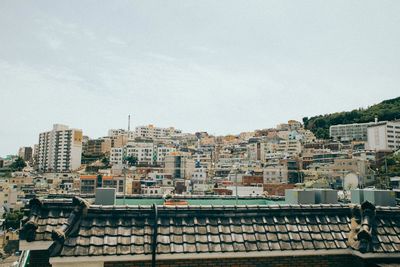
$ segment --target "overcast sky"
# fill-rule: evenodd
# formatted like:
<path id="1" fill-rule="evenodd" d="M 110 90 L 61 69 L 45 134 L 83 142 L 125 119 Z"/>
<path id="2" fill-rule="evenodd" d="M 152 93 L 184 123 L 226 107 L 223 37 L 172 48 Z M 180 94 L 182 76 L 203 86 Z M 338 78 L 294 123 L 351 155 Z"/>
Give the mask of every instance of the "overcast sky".
<path id="1" fill-rule="evenodd" d="M 132 114 L 132 125 L 154 124 L 163 127 L 174 126 L 186 132 L 207 131 L 212 134 L 225 134 L 270 127 L 287 120 L 367 106 L 400 95 L 400 1 L 281 1 L 214 1 L 131 1 L 29 1 L 1 0 L 0 8 L 0 155 L 16 154 L 18 147 L 36 144 L 39 132 L 51 129 L 53 123 L 63 123 L 75 128 L 80 128 L 91 137 L 105 136 L 109 128 L 126 128 L 128 114 Z"/>

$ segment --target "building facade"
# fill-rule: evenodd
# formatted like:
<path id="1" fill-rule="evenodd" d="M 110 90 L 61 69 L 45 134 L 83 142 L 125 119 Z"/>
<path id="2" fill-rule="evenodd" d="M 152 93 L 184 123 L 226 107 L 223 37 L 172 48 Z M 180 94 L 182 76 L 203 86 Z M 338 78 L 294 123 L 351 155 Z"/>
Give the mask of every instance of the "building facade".
<path id="1" fill-rule="evenodd" d="M 367 149 L 379 151 L 395 151 L 400 149 L 400 121 L 388 121 L 384 122 L 377 123 L 368 127 L 367 132 L 367 139 L 368 137 L 367 145 Z"/>
<path id="2" fill-rule="evenodd" d="M 21 147 L 18 152 L 18 156 L 20 157 L 25 161 L 31 161 L 32 159 L 33 151 L 32 147 Z"/>
<path id="3" fill-rule="evenodd" d="M 55 124 L 51 131 L 44 132 L 39 134 L 38 159 L 38 170 L 46 172 L 66 172 L 78 169 L 81 164 L 82 142 L 82 130 L 76 129 L 69 129 L 67 125 Z"/>
<path id="4" fill-rule="evenodd" d="M 175 127 L 170 127 L 166 128 L 156 127 L 153 125 L 150 125 L 146 126 L 139 126 L 135 128 L 135 135 L 138 137 L 143 137 L 155 139 L 169 137 L 176 135 L 178 135 L 182 133 L 182 131 L 174 128 Z"/>
<path id="5" fill-rule="evenodd" d="M 358 140 L 362 141 L 366 141 L 367 139 L 367 131 L 368 127 L 375 124 L 375 122 L 371 122 L 367 123 L 360 123 L 346 124 L 332 125 L 329 130 L 330 132 L 330 137 L 334 139 L 334 140 L 349 141 Z"/>

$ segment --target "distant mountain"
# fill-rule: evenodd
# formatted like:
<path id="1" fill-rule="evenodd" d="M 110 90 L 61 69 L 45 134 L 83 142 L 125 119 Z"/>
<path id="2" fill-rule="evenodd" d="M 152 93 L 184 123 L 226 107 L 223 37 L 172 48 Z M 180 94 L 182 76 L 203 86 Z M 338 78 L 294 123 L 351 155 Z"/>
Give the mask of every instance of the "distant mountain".
<path id="1" fill-rule="evenodd" d="M 378 104 L 376 104 L 365 109 L 361 108 L 357 109 L 347 112 L 339 112 L 330 114 L 314 116 L 309 118 L 307 117 L 303 118 L 303 122 L 306 128 L 312 131 L 318 138 L 329 139 L 329 128 L 331 125 L 344 124 L 356 123 L 373 122 L 376 116 L 379 121 L 400 119 L 400 97 L 397 98 L 386 100 Z"/>

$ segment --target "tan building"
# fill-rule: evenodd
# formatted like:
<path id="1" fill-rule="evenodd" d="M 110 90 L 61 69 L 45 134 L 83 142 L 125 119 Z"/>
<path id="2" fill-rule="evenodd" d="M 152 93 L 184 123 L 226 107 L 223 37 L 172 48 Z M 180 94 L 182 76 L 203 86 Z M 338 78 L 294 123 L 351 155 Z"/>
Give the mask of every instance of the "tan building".
<path id="1" fill-rule="evenodd" d="M 82 143 L 82 130 L 74 129 L 69 129 L 67 125 L 55 124 L 51 131 L 44 132 L 39 135 L 38 160 L 38 167 L 40 171 L 49 172 L 66 172 L 78 169 L 81 165 Z"/>
<path id="2" fill-rule="evenodd" d="M 190 153 L 178 152 L 172 152 L 172 153 L 166 156 L 165 159 L 165 168 L 164 172 L 167 173 L 172 174 L 173 179 L 190 179 L 195 169 L 195 162 Z"/>

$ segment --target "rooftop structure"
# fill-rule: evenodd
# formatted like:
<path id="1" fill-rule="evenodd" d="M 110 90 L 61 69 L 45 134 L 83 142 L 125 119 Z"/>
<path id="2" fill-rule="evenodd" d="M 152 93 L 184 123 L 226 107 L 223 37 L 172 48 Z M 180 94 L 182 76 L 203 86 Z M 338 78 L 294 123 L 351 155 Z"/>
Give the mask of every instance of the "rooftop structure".
<path id="1" fill-rule="evenodd" d="M 400 258 L 400 222 L 399 207 L 376 207 L 368 202 L 358 205 L 286 205 L 256 206 L 186 206 L 180 207 L 154 206 L 105 206 L 89 205 L 85 200 L 75 197 L 72 201 L 61 199 L 41 202 L 36 199 L 31 201 L 28 216 L 20 235 L 20 250 L 31 250 L 31 265 L 35 266 L 35 262 L 41 261 L 43 266 L 46 258 L 54 266 L 75 266 L 82 264 L 89 266 L 140 266 L 154 264 L 181 264 L 185 266 L 202 266 L 204 259 L 210 264 L 217 263 L 221 265 L 239 265 L 245 263 L 250 266 L 267 265 L 280 262 L 283 267 L 303 262 L 326 265 L 331 264 L 346 266 L 387 261 L 398 262 Z"/>

